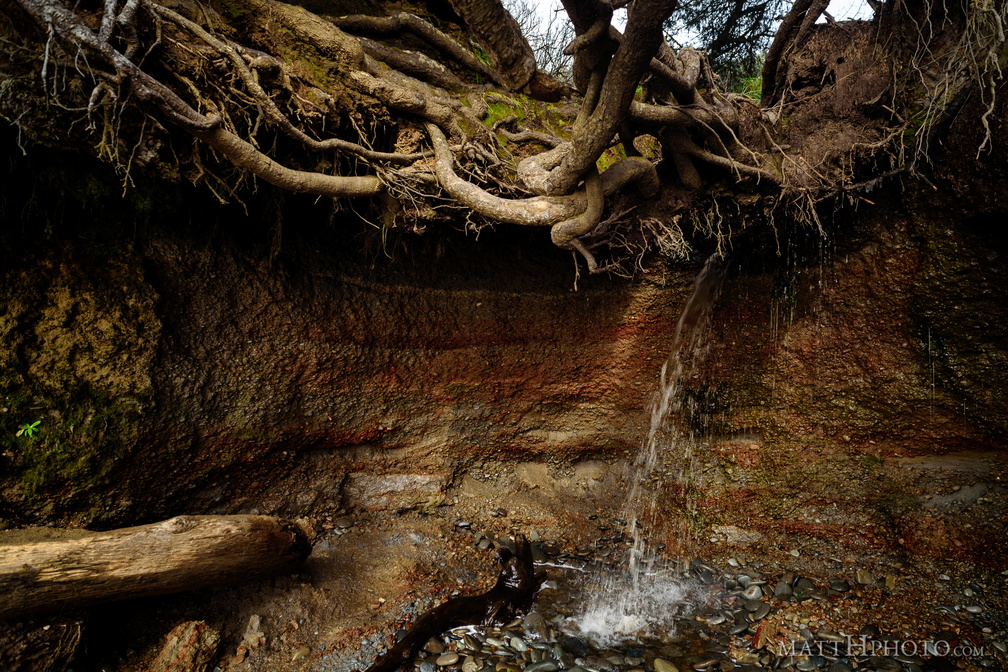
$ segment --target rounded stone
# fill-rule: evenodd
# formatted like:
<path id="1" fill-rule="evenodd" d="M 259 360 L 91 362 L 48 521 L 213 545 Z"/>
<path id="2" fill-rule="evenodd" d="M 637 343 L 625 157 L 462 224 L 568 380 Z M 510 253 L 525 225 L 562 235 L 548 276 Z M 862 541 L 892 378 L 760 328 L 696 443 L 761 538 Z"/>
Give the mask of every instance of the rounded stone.
<path id="1" fill-rule="evenodd" d="M 763 594 L 761 587 L 757 585 L 750 585 L 743 593 L 743 597 L 747 600 L 757 600 L 761 598 Z"/>
<path id="2" fill-rule="evenodd" d="M 662 658 L 656 658 L 653 663 L 655 672 L 679 672 L 679 668 L 672 662 Z"/>
<path id="3" fill-rule="evenodd" d="M 525 667 L 525 672 L 555 672 L 559 670 L 559 666 L 554 660 L 543 660 L 543 661 L 531 664 Z"/>
<path id="4" fill-rule="evenodd" d="M 444 652 L 445 648 L 444 644 L 438 638 L 431 638 L 424 644 L 423 650 L 432 654 L 440 654 Z"/>
<path id="5" fill-rule="evenodd" d="M 766 617 L 770 612 L 770 605 L 764 602 L 753 612 L 751 613 L 750 618 L 753 622 L 760 620 Z"/>
<path id="6" fill-rule="evenodd" d="M 437 666 L 444 667 L 452 665 L 459 661 L 459 654 L 454 651 L 449 651 L 440 655 L 435 662 Z"/>

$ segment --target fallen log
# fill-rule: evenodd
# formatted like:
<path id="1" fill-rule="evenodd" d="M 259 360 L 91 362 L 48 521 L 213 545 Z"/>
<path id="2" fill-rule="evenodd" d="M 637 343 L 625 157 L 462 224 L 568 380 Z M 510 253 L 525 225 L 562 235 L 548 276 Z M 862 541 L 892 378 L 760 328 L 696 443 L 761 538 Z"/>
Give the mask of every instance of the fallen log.
<path id="1" fill-rule="evenodd" d="M 421 615 L 414 624 L 398 642 L 368 668 L 365 672 L 394 672 L 398 668 L 409 670 L 414 657 L 429 639 L 451 629 L 467 625 L 486 625 L 507 623 L 516 615 L 526 612 L 531 607 L 540 579 L 535 575 L 530 544 L 522 534 L 515 538 L 515 553 L 502 546 L 498 551 L 497 559 L 501 567 L 496 584 L 488 591 L 479 595 L 453 598 Z"/>
<path id="2" fill-rule="evenodd" d="M 220 585 L 235 584 L 292 570 L 304 561 L 311 552 L 312 532 L 294 521 L 259 515 L 181 516 L 157 523 L 92 534 L 76 538 L 9 543 L 0 534 L 0 618 L 10 618 L 73 608 L 122 599 L 160 595 Z"/>

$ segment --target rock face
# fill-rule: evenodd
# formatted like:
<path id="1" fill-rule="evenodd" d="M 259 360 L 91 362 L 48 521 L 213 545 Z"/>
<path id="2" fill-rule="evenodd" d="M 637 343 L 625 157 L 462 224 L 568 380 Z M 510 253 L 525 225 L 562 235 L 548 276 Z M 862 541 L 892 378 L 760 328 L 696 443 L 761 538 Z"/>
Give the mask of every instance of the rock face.
<path id="1" fill-rule="evenodd" d="M 488 499 L 503 476 L 546 517 L 607 492 L 618 500 L 625 486 L 610 465 L 634 455 L 648 429 L 647 407 L 699 265 L 674 269 L 655 264 L 637 281 L 576 277 L 570 256 L 548 246 L 541 232 L 485 231 L 476 239 L 447 231 L 410 239 L 362 230 L 317 232 L 305 223 L 249 230 L 211 218 L 197 227 L 151 219 L 143 226 L 110 236 L 102 225 L 83 223 L 42 234 L 5 229 L 0 311 L 4 517 L 14 523 L 63 517 L 104 525 L 182 513 L 254 512 L 301 516 L 340 508 L 430 511 L 461 495 Z M 694 411 L 677 421 L 698 438 L 691 483 L 665 487 L 670 510 L 699 512 L 695 531 L 737 530 L 733 537 L 785 544 L 790 533 L 879 547 L 903 543 L 936 554 L 949 544 L 968 555 L 975 543 L 926 537 L 936 510 L 921 507 L 925 491 L 907 469 L 934 470 L 926 460 L 970 450 L 1002 455 L 995 438 L 1005 427 L 1005 351 L 1005 250 L 988 244 L 990 219 L 944 219 L 910 199 L 865 210 L 831 243 L 813 238 L 784 251 L 784 263 L 757 253 L 732 262 L 713 312 L 709 349 L 698 375 L 682 383 Z M 834 520 L 823 517 L 822 509 L 835 503 L 847 512 Z M 319 212 L 304 206 L 303 221 L 319 221 Z M 18 429 L 37 420 L 42 421 L 31 437 Z M 507 508 L 507 492 L 493 506 Z"/>

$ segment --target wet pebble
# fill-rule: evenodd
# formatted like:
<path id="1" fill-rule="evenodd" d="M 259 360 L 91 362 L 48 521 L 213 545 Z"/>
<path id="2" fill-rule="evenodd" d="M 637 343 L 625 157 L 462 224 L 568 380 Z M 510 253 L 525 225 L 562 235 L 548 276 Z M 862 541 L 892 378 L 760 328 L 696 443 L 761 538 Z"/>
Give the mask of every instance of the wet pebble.
<path id="1" fill-rule="evenodd" d="M 336 528 L 344 530 L 353 527 L 354 523 L 353 517 L 345 516 L 338 519 L 335 523 Z"/>
<path id="2" fill-rule="evenodd" d="M 431 638 L 424 644 L 423 650 L 432 654 L 440 654 L 444 652 L 445 648 L 444 644 L 438 638 Z"/>
<path id="3" fill-rule="evenodd" d="M 758 621 L 766 617 L 770 612 L 770 605 L 764 602 L 753 612 L 749 616 L 750 620 L 754 622 Z"/>
<path id="4" fill-rule="evenodd" d="M 983 607 L 976 605 L 970 605 L 965 607 L 965 610 L 969 613 L 974 614 L 978 614 L 983 612 Z"/>
<path id="5" fill-rule="evenodd" d="M 787 583 L 782 580 L 778 582 L 775 588 L 774 593 L 775 597 L 783 599 L 791 597 L 793 593 L 791 586 Z"/>
<path id="6" fill-rule="evenodd" d="M 879 672 L 900 672 L 902 665 L 896 660 L 889 657 L 880 656 L 871 658 L 870 665 Z"/>
<path id="7" fill-rule="evenodd" d="M 479 672 L 483 667 L 483 661 L 472 657 L 466 657 L 462 665 L 462 672 Z"/>
<path id="8" fill-rule="evenodd" d="M 692 669 L 702 672 L 714 668 L 721 661 L 717 658 L 709 658 L 700 661 L 694 664 Z"/>
<path id="9" fill-rule="evenodd" d="M 419 666 L 420 672 L 434 672 L 436 669 L 436 665 L 429 661 L 425 660 L 420 662 Z"/>
<path id="10" fill-rule="evenodd" d="M 874 583 L 875 579 L 873 575 L 866 570 L 858 569 L 855 574 L 855 578 L 858 583 L 862 585 L 869 585 Z"/>
<path id="11" fill-rule="evenodd" d="M 825 628 L 820 628 L 817 633 L 817 638 L 829 642 L 837 642 L 837 643 L 846 641 L 846 637 Z"/>
<path id="12" fill-rule="evenodd" d="M 435 662 L 437 666 L 444 667 L 452 665 L 459 661 L 459 654 L 454 651 L 449 651 L 440 655 Z M 423 671 L 427 672 L 431 671 Z"/>
<path id="13" fill-rule="evenodd" d="M 756 600 L 760 599 L 763 595 L 762 589 L 757 585 L 750 585 L 743 593 L 743 597 L 748 600 Z"/>
<path id="14" fill-rule="evenodd" d="M 798 660 L 795 664 L 796 669 L 800 670 L 802 672 L 810 672 L 816 669 L 816 665 L 810 660 L 802 659 L 803 660 Z"/>
<path id="15" fill-rule="evenodd" d="M 672 662 L 662 658 L 656 658 L 654 661 L 654 668 L 655 672 L 679 672 L 678 667 Z"/>
<path id="16" fill-rule="evenodd" d="M 741 621 L 736 623 L 727 630 L 729 635 L 739 635 L 747 631 L 750 625 L 748 621 Z"/>
<path id="17" fill-rule="evenodd" d="M 586 664 L 591 668 L 605 672 L 615 672 L 616 668 L 612 663 L 605 659 L 598 656 L 588 656 L 585 660 Z"/>
<path id="18" fill-rule="evenodd" d="M 525 667 L 525 672 L 555 672 L 559 669 L 559 665 L 554 660 L 544 660 L 539 662 L 533 663 Z"/>

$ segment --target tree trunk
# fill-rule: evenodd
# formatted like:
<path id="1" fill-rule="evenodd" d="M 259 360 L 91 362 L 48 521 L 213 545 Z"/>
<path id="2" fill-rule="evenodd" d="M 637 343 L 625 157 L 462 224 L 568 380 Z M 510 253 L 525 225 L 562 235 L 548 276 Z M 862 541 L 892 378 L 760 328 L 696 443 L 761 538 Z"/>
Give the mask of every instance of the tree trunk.
<path id="1" fill-rule="evenodd" d="M 240 516 L 181 516 L 157 523 L 89 535 L 82 538 L 0 544 L 0 618 L 10 618 L 59 609 L 75 608 L 115 600 L 165 594 L 225 584 L 234 584 L 291 570 L 304 561 L 311 551 L 311 534 L 292 521 L 266 516 L 244 515 Z"/>

